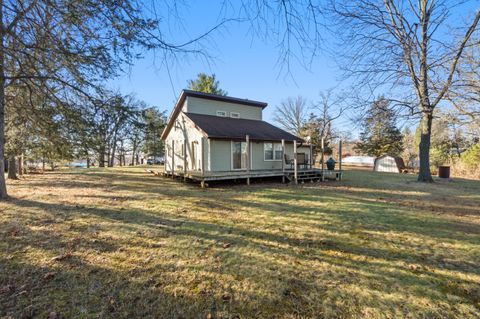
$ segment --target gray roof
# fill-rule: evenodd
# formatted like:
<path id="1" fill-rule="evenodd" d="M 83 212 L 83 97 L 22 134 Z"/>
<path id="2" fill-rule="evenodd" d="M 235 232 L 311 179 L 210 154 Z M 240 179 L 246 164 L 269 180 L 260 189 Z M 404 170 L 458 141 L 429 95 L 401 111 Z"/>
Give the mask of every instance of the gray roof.
<path id="1" fill-rule="evenodd" d="M 183 113 L 189 118 L 210 138 L 219 139 L 240 139 L 244 140 L 248 134 L 251 140 L 274 141 L 281 141 L 282 139 L 290 142 L 295 140 L 303 142 L 303 140 L 283 130 L 264 121 L 259 120 L 239 119 L 192 113 Z"/>

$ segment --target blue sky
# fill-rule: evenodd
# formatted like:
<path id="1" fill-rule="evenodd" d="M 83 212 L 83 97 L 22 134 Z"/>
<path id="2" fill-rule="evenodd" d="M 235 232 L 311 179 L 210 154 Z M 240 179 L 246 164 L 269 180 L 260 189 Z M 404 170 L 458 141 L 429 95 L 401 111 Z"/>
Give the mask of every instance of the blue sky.
<path id="1" fill-rule="evenodd" d="M 215 34 L 212 38 L 213 42 L 209 52 L 213 57 L 209 64 L 201 59 L 191 58 L 181 64 L 177 63 L 170 70 L 171 82 L 166 68 L 156 63 L 153 53 L 146 54 L 144 58 L 137 61 L 128 73 L 115 80 L 112 84 L 114 88 L 118 88 L 125 93 L 133 93 L 140 99 L 161 109 L 171 110 L 179 93 L 187 84 L 187 80 L 195 78 L 199 72 L 214 73 L 219 81 L 221 88 L 227 90 L 230 96 L 245 98 L 266 102 L 270 105 L 265 109 L 264 114 L 266 120 L 272 121 L 274 108 L 281 100 L 290 96 L 301 95 L 312 101 L 318 99 L 320 90 L 325 90 L 336 85 L 337 72 L 334 63 L 327 56 L 317 57 L 309 71 L 298 63 L 292 63 L 291 76 L 282 71 L 277 62 L 279 55 L 278 49 L 273 41 L 268 43 L 253 37 L 249 34 L 249 25 L 233 22 Z M 211 6 L 199 4 L 191 6 L 188 12 L 184 12 L 185 30 L 193 37 L 215 24 L 217 8 L 209 2 Z M 181 32 L 182 38 L 188 38 L 185 32 Z"/>
<path id="2" fill-rule="evenodd" d="M 227 90 L 230 96 L 245 98 L 266 102 L 270 105 L 264 110 L 264 119 L 273 123 L 273 113 L 276 105 L 287 97 L 300 95 L 313 102 L 319 99 L 320 92 L 339 85 L 340 72 L 332 58 L 327 54 L 317 56 L 308 70 L 298 63 L 292 62 L 290 75 L 285 73 L 278 64 L 279 50 L 274 40 L 266 41 L 250 36 L 248 23 L 231 23 L 213 34 L 205 46 L 212 59 L 207 63 L 202 59 L 189 58 L 172 64 L 169 70 L 156 61 L 153 53 L 146 53 L 143 59 L 137 61 L 128 73 L 115 80 L 111 85 L 125 93 L 134 93 L 138 99 L 144 100 L 149 105 L 155 106 L 170 113 L 175 101 L 181 90 L 187 86 L 187 80 L 194 79 L 199 72 L 215 73 L 222 89 Z M 165 19 L 164 30 L 168 30 L 170 38 L 180 41 L 193 38 L 206 31 L 217 22 L 219 7 L 215 1 L 192 1 L 187 5 L 180 4 L 180 11 L 183 25 Z M 348 130 L 355 136 L 359 129 L 345 117 L 339 119 L 334 125 L 337 129 Z M 460 12 L 463 18 L 476 10 L 479 1 L 473 1 Z M 333 40 L 326 36 L 325 41 Z"/>

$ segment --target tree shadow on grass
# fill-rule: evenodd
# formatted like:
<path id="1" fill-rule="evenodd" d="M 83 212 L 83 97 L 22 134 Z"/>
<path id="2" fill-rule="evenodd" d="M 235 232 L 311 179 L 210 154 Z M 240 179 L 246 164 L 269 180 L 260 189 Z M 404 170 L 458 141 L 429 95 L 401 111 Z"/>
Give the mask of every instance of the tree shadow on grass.
<path id="1" fill-rule="evenodd" d="M 465 287 L 469 287 L 470 282 L 459 277 L 438 272 L 438 268 L 477 274 L 478 270 L 473 264 L 467 261 L 451 262 L 447 265 L 441 265 L 416 253 L 414 246 L 410 252 L 370 247 L 364 241 L 346 240 L 343 235 L 350 232 L 343 227 L 338 227 L 331 223 L 321 226 L 327 232 L 321 235 L 322 239 L 299 238 L 292 234 L 279 234 L 253 229 L 240 225 L 201 222 L 181 216 L 177 218 L 167 214 L 160 216 L 141 210 L 120 211 L 113 209 L 79 208 L 71 205 L 42 203 L 22 199 L 15 200 L 14 204 L 24 208 L 37 208 L 57 214 L 76 214 L 114 222 L 111 226 L 130 233 L 143 229 L 152 229 L 155 235 L 176 237 L 197 243 L 199 252 L 203 249 L 211 249 L 211 244 L 232 244 L 235 249 L 216 252 L 217 257 L 224 261 L 235 260 L 242 261 L 243 272 L 255 278 L 259 275 L 269 278 L 274 271 L 269 268 L 273 265 L 287 273 L 258 285 L 268 290 L 270 285 L 275 286 L 277 279 L 287 284 L 293 280 L 293 272 L 299 272 L 298 281 L 307 280 L 301 266 L 285 267 L 278 260 L 293 260 L 306 266 L 325 262 L 350 277 L 342 277 L 342 285 L 354 285 L 360 278 L 364 285 L 363 289 L 387 293 L 393 293 L 388 287 L 394 282 L 399 289 L 422 298 L 427 298 L 433 302 L 440 300 L 447 292 L 466 302 L 471 304 L 476 302 L 477 295 L 465 294 Z M 290 218 L 292 222 L 301 223 L 298 218 L 304 208 L 285 203 L 280 212 L 279 207 L 263 203 L 255 203 L 256 208 L 269 214 L 284 214 Z M 348 213 L 336 210 L 316 208 L 320 212 L 330 218 L 339 219 L 338 224 L 352 224 L 352 216 Z M 411 221 L 405 221 L 405 215 L 395 220 L 389 219 L 384 223 L 400 227 L 398 231 L 411 231 Z M 262 300 L 268 307 L 274 307 L 276 302 L 281 302 L 288 293 L 288 284 L 284 291 L 276 292 L 277 298 Z M 208 270 L 222 275 L 237 276 L 237 267 L 222 267 L 218 269 Z M 291 304 L 312 309 L 311 300 L 299 298 Z M 234 312 L 242 308 L 248 313 L 255 313 L 256 305 L 250 309 L 245 305 L 234 305 Z M 52 248 L 65 247 L 65 243 L 53 236 Z M 363 214 L 368 211 L 371 219 L 379 213 L 364 205 Z M 235 198 L 233 205 L 241 207 L 251 205 Z M 360 224 L 354 219 L 353 223 L 356 228 L 366 229 L 370 223 Z M 323 291 L 324 287 L 315 285 L 305 288 L 313 291 Z M 420 268 L 412 270 L 408 269 L 408 263 L 421 264 Z M 247 300 L 255 300 L 259 296 L 250 295 L 241 297 Z M 117 246 L 132 246 L 131 242 L 120 242 Z M 187 267 L 187 271 L 195 274 L 195 267 Z M 178 313 L 188 313 L 181 306 Z M 397 263 L 402 261 L 406 262 L 405 267 Z M 251 251 L 250 255 L 245 255 L 243 251 Z M 190 258 L 186 255 L 182 257 L 187 261 Z M 75 228 L 71 231 L 83 231 Z M 95 250 L 94 246 L 86 249 Z"/>
<path id="2" fill-rule="evenodd" d="M 30 247 L 60 255 L 70 248 L 75 258 L 65 262 L 60 270 L 59 282 L 33 289 L 22 302 L 11 303 L 11 295 L 0 295 L 1 304 L 7 303 L 9 311 L 20 310 L 14 304 L 26 305 L 29 301 L 46 313 L 50 304 L 75 316 L 86 310 L 103 317 L 150 316 L 176 317 L 204 317 L 210 312 L 247 317 L 329 317 L 359 317 L 365 307 L 376 307 L 379 312 L 396 317 L 404 306 L 415 316 L 441 316 L 432 312 L 446 302 L 452 304 L 443 317 L 473 317 L 478 311 L 479 292 L 474 289 L 476 283 L 465 276 L 478 277 L 477 260 L 458 258 L 444 262 L 442 254 L 454 254 L 458 248 L 444 248 L 440 255 L 432 256 L 423 254 L 428 245 L 389 237 L 390 232 L 404 233 L 417 240 L 429 239 L 447 243 L 465 243 L 473 247 L 479 247 L 478 228 L 475 223 L 437 218 L 423 211 L 412 213 L 403 207 L 390 203 L 373 201 L 375 190 L 365 196 L 343 190 L 326 188 L 288 187 L 262 189 L 261 187 L 205 190 L 164 179 L 138 176 L 112 178 L 113 185 L 101 185 L 103 193 L 78 196 L 112 196 L 102 188 L 135 193 L 123 207 L 91 207 L 72 204 L 50 203 L 24 199 L 12 199 L 12 204 L 27 210 L 36 227 L 41 226 L 45 216 L 34 217 L 38 211 L 47 212 L 54 223 L 68 222 L 69 228 L 58 234 L 49 232 L 23 240 L 8 239 L 14 254 Z M 13 259 L 2 258 L 0 265 L 5 270 L 1 285 L 11 276 L 20 280 L 33 279 L 40 281 L 51 268 Z M 93 254 L 111 260 L 118 259 L 123 249 L 133 256 L 136 250 L 152 254 L 167 251 L 167 255 L 148 261 L 137 261 L 130 269 L 117 269 L 77 259 Z M 179 210 L 130 209 L 127 204 L 139 196 L 155 201 L 160 194 L 177 203 Z M 98 239 L 107 241 L 104 250 L 101 241 L 70 246 L 77 236 L 87 238 L 88 226 L 101 234 L 107 228 L 116 230 L 126 238 Z M 240 223 L 229 221 L 229 215 L 241 210 L 244 220 Z M 153 245 L 154 240 L 173 238 L 168 247 Z M 223 217 L 209 222 L 198 217 L 210 214 Z M 51 238 L 50 245 L 45 245 L 39 238 Z M 467 315 L 459 312 L 467 304 Z M 336 200 L 345 204 L 330 207 Z"/>

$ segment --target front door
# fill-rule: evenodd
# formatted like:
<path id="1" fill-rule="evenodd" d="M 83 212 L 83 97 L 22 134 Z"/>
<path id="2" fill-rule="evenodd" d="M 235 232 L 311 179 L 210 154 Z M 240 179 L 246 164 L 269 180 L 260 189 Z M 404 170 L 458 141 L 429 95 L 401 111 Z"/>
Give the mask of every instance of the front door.
<path id="1" fill-rule="evenodd" d="M 247 146 L 246 142 L 232 142 L 232 167 L 234 170 L 245 169 L 247 168 Z"/>

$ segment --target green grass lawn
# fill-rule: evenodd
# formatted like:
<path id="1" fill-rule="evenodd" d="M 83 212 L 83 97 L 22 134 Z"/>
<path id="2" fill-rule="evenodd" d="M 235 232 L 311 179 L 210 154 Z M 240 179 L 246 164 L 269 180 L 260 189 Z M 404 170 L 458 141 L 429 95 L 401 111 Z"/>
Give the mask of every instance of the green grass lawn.
<path id="1" fill-rule="evenodd" d="M 118 168 L 68 171 L 26 177 L 22 180 L 9 183 L 11 199 L 0 203 L 0 317 L 10 318 L 47 317 L 53 311 L 58 318 L 377 318 L 480 318 L 480 182 L 457 179 L 428 185 L 415 182 L 415 176 L 348 171 L 343 181 L 307 184 L 297 186 L 272 183 L 255 184 L 251 186 L 223 185 L 208 189 L 146 174 L 143 168 Z"/>

